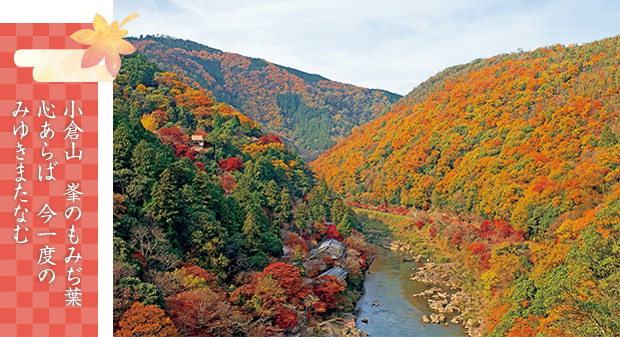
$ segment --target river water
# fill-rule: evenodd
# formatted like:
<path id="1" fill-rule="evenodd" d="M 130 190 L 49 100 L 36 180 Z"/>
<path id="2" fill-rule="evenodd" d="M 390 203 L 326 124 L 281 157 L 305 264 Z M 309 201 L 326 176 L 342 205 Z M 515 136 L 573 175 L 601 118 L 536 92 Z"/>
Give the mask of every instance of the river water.
<path id="1" fill-rule="evenodd" d="M 447 327 L 442 324 L 424 324 L 421 320 L 422 315 L 431 313 L 426 298 L 415 298 L 410 296 L 430 288 L 431 286 L 416 282 L 410 280 L 411 269 L 415 266 L 415 262 L 403 262 L 400 253 L 390 251 L 381 247 L 376 247 L 377 252 L 374 260 L 370 267 L 364 283 L 365 293 L 357 304 L 358 312 L 357 327 L 368 333 L 370 337 L 401 337 L 405 336 L 420 337 L 467 337 L 465 331 L 462 327 L 450 323 Z M 372 306 L 372 301 L 377 301 L 379 306 Z M 447 322 L 454 315 L 447 315 Z M 368 323 L 361 322 L 364 318 L 368 319 Z"/>

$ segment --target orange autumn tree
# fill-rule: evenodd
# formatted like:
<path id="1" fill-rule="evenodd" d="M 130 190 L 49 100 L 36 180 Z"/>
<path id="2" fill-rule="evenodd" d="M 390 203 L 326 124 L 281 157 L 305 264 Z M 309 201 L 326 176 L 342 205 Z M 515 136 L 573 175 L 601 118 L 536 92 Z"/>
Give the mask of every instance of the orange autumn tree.
<path id="1" fill-rule="evenodd" d="M 179 333 L 169 317 L 166 316 L 165 312 L 155 305 L 144 305 L 139 302 L 135 302 L 129 310 L 124 313 L 119 324 L 119 328 L 114 335 L 116 337 L 133 337 L 137 336 L 148 337 L 178 337 Z"/>
<path id="2" fill-rule="evenodd" d="M 534 317 L 530 314 L 528 318 L 522 318 L 520 317 L 516 319 L 516 323 L 514 327 L 510 330 L 506 337 L 535 337 L 541 332 L 543 328 L 540 324 L 540 317 Z"/>

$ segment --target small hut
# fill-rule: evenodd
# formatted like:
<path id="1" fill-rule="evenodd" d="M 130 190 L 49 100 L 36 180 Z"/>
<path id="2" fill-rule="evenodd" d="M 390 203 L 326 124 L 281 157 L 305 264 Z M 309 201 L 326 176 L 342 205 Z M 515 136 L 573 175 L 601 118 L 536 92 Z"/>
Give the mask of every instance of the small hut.
<path id="1" fill-rule="evenodd" d="M 204 136 L 195 134 L 191 136 L 190 144 L 191 144 L 194 150 L 199 151 L 204 148 L 205 143 Z"/>

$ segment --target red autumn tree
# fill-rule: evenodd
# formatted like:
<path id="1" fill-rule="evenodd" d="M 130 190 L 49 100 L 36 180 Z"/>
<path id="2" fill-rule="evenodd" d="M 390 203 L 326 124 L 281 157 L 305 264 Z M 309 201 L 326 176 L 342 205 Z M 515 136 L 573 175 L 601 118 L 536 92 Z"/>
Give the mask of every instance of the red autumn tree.
<path id="1" fill-rule="evenodd" d="M 166 300 L 166 310 L 169 314 L 170 318 L 178 329 L 180 334 L 184 336 L 219 336 L 223 337 L 232 335 L 234 331 L 238 331 L 246 325 L 249 320 L 239 309 L 228 302 L 225 295 L 222 292 L 209 289 L 203 289 L 183 292 Z"/>
<path id="2" fill-rule="evenodd" d="M 422 220 L 417 220 L 415 224 L 414 223 L 415 228 L 419 230 L 424 226 L 425 222 Z"/>
<path id="3" fill-rule="evenodd" d="M 506 336 L 511 337 L 533 337 L 537 336 L 540 331 L 541 333 L 542 327 L 539 323 L 540 317 L 535 317 L 530 314 L 528 318 L 519 317 L 515 319 L 516 324 L 510 330 Z"/>
<path id="4" fill-rule="evenodd" d="M 461 231 L 457 231 L 459 232 L 454 233 L 451 238 L 450 244 L 453 245 L 459 245 L 461 244 L 463 240 L 462 239 L 462 235 Z"/>
<path id="5" fill-rule="evenodd" d="M 342 242 L 344 240 L 341 234 L 337 230 L 335 225 L 329 224 L 331 225 L 326 225 L 327 230 L 326 235 L 327 238 L 333 238 L 337 240 Z"/>
<path id="6" fill-rule="evenodd" d="M 157 125 L 158 129 L 159 128 L 165 125 L 168 121 L 168 120 L 167 116 L 165 112 L 160 110 L 159 108 L 151 113 L 151 116 L 154 120 Z"/>
<path id="7" fill-rule="evenodd" d="M 292 265 L 281 262 L 276 262 L 267 266 L 264 270 L 264 274 L 272 276 L 284 290 L 289 300 L 294 303 L 298 303 L 308 295 L 309 289 L 304 284 L 304 279 L 302 277 L 298 268 Z"/>
<path id="8" fill-rule="evenodd" d="M 238 170 L 242 168 L 243 166 L 243 162 L 237 158 L 235 157 L 231 157 L 233 158 L 225 159 L 227 160 L 221 159 L 218 163 L 219 167 L 224 170 L 228 172 L 230 172 Z"/>
<path id="9" fill-rule="evenodd" d="M 162 142 L 171 144 L 178 143 L 186 143 L 190 138 L 177 127 L 176 127 L 163 128 L 158 130 L 158 135 Z"/>
<path id="10" fill-rule="evenodd" d="M 185 268 L 186 275 L 192 275 L 196 277 L 199 277 L 205 280 L 208 285 L 213 288 L 217 286 L 217 280 L 216 276 L 212 273 L 207 271 L 200 267 L 190 263 L 180 263 L 178 268 Z"/>
<path id="11" fill-rule="evenodd" d="M 236 289 L 231 295 L 231 299 L 236 303 L 245 302 L 244 308 L 248 311 L 253 313 L 255 317 L 266 318 L 273 318 L 278 308 L 287 301 L 287 297 L 286 290 L 281 287 L 276 279 L 272 275 L 261 272 L 255 272 L 250 275 L 250 282 Z"/>
<path id="12" fill-rule="evenodd" d="M 268 135 L 261 136 L 259 139 L 259 142 L 264 145 L 270 144 L 273 143 L 282 143 L 281 139 L 279 136 L 273 135 L 268 134 Z"/>
<path id="13" fill-rule="evenodd" d="M 279 306 L 277 310 L 275 322 L 277 326 L 284 330 L 288 330 L 294 327 L 298 324 L 297 316 L 294 312 L 285 309 Z"/>
<path id="14" fill-rule="evenodd" d="M 221 186 L 227 194 L 230 194 L 237 184 L 235 181 L 235 177 L 231 174 L 230 173 L 226 173 L 220 177 Z"/>
<path id="15" fill-rule="evenodd" d="M 300 238 L 298 234 L 293 232 L 289 232 L 284 238 L 284 245 L 288 247 L 293 248 L 299 246 L 303 252 L 308 252 L 309 248 L 306 242 L 301 238 Z"/>
<path id="16" fill-rule="evenodd" d="M 172 145 L 175 152 L 175 156 L 178 158 L 186 157 L 193 161 L 198 153 L 198 152 L 191 147 L 187 144 L 183 143 L 174 143 Z"/>
<path id="17" fill-rule="evenodd" d="M 438 233 L 438 229 L 436 225 L 434 223 L 429 229 L 429 235 L 433 238 L 435 238 L 436 237 Z"/>
<path id="18" fill-rule="evenodd" d="M 342 283 L 333 276 L 322 276 L 319 280 L 319 284 L 315 286 L 314 291 L 315 295 L 325 304 L 326 308 L 331 309 L 335 307 L 336 299 L 335 294 L 339 292 L 344 291 L 344 287 Z"/>

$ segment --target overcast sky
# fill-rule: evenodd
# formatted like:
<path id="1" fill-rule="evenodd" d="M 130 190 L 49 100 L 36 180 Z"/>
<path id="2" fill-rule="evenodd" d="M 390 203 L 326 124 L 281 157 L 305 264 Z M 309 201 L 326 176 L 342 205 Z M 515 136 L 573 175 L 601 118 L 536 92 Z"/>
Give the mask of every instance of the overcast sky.
<path id="1" fill-rule="evenodd" d="M 196 41 L 221 50 L 264 59 L 274 63 L 321 75 L 332 80 L 405 94 L 429 77 L 450 66 L 521 49 L 529 50 L 558 43 L 567 44 L 588 42 L 620 34 L 620 0 L 552 0 L 548 1 L 504 0 L 459 0 L 384 0 L 380 1 L 358 0 L 242 0 L 114 0 L 114 19 L 121 21 L 135 11 L 141 16 L 125 25 L 132 37 L 142 34 L 163 34 Z"/>

